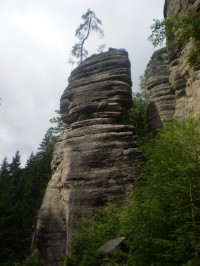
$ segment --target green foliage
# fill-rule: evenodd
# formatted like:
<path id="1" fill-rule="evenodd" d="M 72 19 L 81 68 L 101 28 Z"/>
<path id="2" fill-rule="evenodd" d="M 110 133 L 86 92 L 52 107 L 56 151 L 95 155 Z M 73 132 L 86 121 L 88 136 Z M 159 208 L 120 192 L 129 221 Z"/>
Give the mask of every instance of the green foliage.
<path id="1" fill-rule="evenodd" d="M 131 108 L 128 113 L 128 114 L 125 118 L 125 122 L 134 126 L 136 130 L 136 132 L 138 136 L 141 141 L 146 137 L 148 136 L 149 132 L 147 122 L 147 94 L 146 81 L 144 76 L 140 76 L 140 81 L 139 85 L 140 89 L 138 92 L 134 93 L 133 94 L 133 103 Z"/>
<path id="2" fill-rule="evenodd" d="M 168 45 L 172 47 L 177 46 L 181 47 L 184 45 L 192 38 L 196 43 L 194 47 L 189 54 L 188 59 L 190 65 L 196 68 L 200 68 L 200 43 L 199 45 L 200 39 L 200 13 L 195 14 L 197 15 L 191 16 L 186 14 L 180 17 L 172 15 L 163 20 L 154 19 L 154 24 L 150 27 L 152 32 L 148 38 L 152 43 L 155 47 L 163 44 L 166 37 Z"/>
<path id="3" fill-rule="evenodd" d="M 149 35 L 148 39 L 153 45 L 155 47 L 163 45 L 164 42 L 166 37 L 165 26 L 165 20 L 154 19 L 153 22 L 154 23 L 150 26 L 151 32 L 152 30 L 150 37 Z"/>
<path id="4" fill-rule="evenodd" d="M 192 50 L 189 55 L 188 60 L 189 63 L 191 67 L 194 66 L 196 70 L 197 69 L 198 69 L 200 65 L 200 44 L 197 44 Z"/>
<path id="5" fill-rule="evenodd" d="M 21 156 L 19 151 L 18 150 L 15 154 L 15 156 L 14 156 L 11 164 L 10 165 L 10 175 L 13 182 L 17 181 L 17 178 L 19 178 L 21 171 L 21 167 L 20 169 L 21 163 Z"/>
<path id="6" fill-rule="evenodd" d="M 200 135 L 199 133 L 200 125 L 199 121 L 191 119 L 184 121 L 176 120 L 168 124 L 161 132 L 156 140 L 151 144 L 146 147 L 148 161 L 147 162 L 144 171 L 144 175 L 147 179 L 150 198 L 151 202 L 155 202 L 159 205 L 158 213 L 162 212 L 162 217 L 163 221 L 162 225 L 164 229 L 163 234 L 158 237 L 165 240 L 167 245 L 166 250 L 169 259 L 178 263 L 186 262 L 193 258 L 195 262 L 194 266 L 199 264 L 199 246 L 200 242 L 199 235 L 200 226 L 199 221 L 200 216 L 199 201 L 200 181 L 199 177 L 200 165 L 199 157 L 200 145 Z M 164 235 L 166 231 L 166 237 Z"/>
<path id="7" fill-rule="evenodd" d="M 78 38 L 79 42 L 75 44 L 72 48 L 71 55 L 69 59 L 69 63 L 73 64 L 75 63 L 74 59 L 78 60 L 78 64 L 82 62 L 84 58 L 86 58 L 88 54 L 88 52 L 85 48 L 84 46 L 85 42 L 88 38 L 91 33 L 91 32 L 95 32 L 99 34 L 99 37 L 103 37 L 104 35 L 103 30 L 98 26 L 102 25 L 102 22 L 97 18 L 95 14 L 92 10 L 88 9 L 86 13 L 82 15 L 83 23 L 81 23 L 79 27 L 77 29 L 75 35 Z"/>
<path id="8" fill-rule="evenodd" d="M 7 158 L 8 157 L 5 157 L 1 165 L 0 172 L 0 187 L 1 185 L 0 189 L 4 183 L 5 182 L 6 182 L 9 175 L 10 174 L 9 165 Z"/>
<path id="9" fill-rule="evenodd" d="M 101 53 L 105 50 L 106 46 L 105 44 L 100 44 L 102 45 L 98 45 L 97 52 L 100 53 Z"/>
<path id="10" fill-rule="evenodd" d="M 50 123 L 55 126 L 50 127 L 50 129 L 49 129 L 53 135 L 57 136 L 61 134 L 63 132 L 67 125 L 63 122 L 60 116 L 60 112 L 57 110 L 54 111 L 56 112 L 58 116 L 56 117 L 52 117 L 54 118 L 50 119 Z"/>
<path id="11" fill-rule="evenodd" d="M 131 202 L 125 205 L 120 208 L 113 205 L 109 205 L 102 214 L 85 224 L 77 238 L 73 242 L 71 250 L 71 257 L 66 259 L 65 265 L 124 265 L 128 266 L 165 265 L 191 265 L 195 266 L 200 265 L 200 182 L 199 174 L 200 170 L 200 120 L 189 119 L 185 121 L 176 119 L 169 123 L 160 132 L 156 138 L 149 141 L 144 147 L 147 161 L 142 171 L 142 178 L 133 191 L 133 197 Z M 98 248 L 104 243 L 109 240 L 121 236 L 126 236 L 126 251 L 120 250 L 110 256 L 105 258 L 98 253 Z"/>
<path id="12" fill-rule="evenodd" d="M 119 223 L 119 218 L 118 216 L 119 212 L 119 208 L 115 207 L 112 203 L 109 203 L 105 209 L 98 215 L 91 220 L 85 222 L 79 232 L 78 236 L 72 244 L 70 250 L 72 256 L 67 257 L 64 265 L 77 266 L 75 265 L 85 266 L 102 265 L 104 259 L 100 253 L 98 252 L 98 248 L 107 241 L 111 238 L 115 238 L 119 236 L 117 234 Z"/>

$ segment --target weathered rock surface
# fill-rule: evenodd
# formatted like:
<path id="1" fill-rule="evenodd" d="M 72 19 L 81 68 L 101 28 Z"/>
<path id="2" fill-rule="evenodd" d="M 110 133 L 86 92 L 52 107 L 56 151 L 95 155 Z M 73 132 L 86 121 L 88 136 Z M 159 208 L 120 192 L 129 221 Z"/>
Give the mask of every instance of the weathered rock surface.
<path id="1" fill-rule="evenodd" d="M 132 106 L 131 89 L 130 66 L 126 51 L 111 50 L 107 53 L 103 53 L 100 55 L 96 55 L 85 61 L 71 73 L 68 86 L 61 98 L 61 115 L 63 120 L 72 127 L 80 127 L 91 124 L 114 123 L 122 119 L 124 113 Z"/>
<path id="2" fill-rule="evenodd" d="M 194 46 L 194 41 L 190 40 L 184 47 L 180 48 L 175 47 L 171 46 L 168 47 L 168 53 L 170 65 L 170 75 L 169 80 L 173 90 L 175 91 L 176 102 L 175 109 L 175 116 L 187 117 L 189 115 L 195 117 L 200 117 L 200 70 L 195 70 L 189 66 L 188 61 L 188 55 L 191 50 Z M 188 13 L 191 16 L 195 15 L 198 12 L 200 12 L 200 0 L 165 0 L 164 15 L 165 17 L 170 16 L 170 13 L 180 17 Z"/>
<path id="3" fill-rule="evenodd" d="M 167 53 L 166 48 L 161 48 L 153 54 L 151 59 L 147 66 L 145 73 L 146 79 L 146 83 L 148 91 L 148 102 L 147 117 L 148 123 L 152 131 L 155 132 L 163 126 L 163 122 L 168 120 L 173 117 L 175 109 L 175 96 L 173 91 L 169 83 L 169 62 Z"/>
<path id="4" fill-rule="evenodd" d="M 167 45 L 167 49 L 164 48 L 159 50 L 154 53 L 147 67 L 146 73 L 147 81 L 147 86 L 149 93 L 148 120 L 150 126 L 153 132 L 154 131 L 163 126 L 163 121 L 167 120 L 173 116 L 186 118 L 187 116 L 200 117 L 200 70 L 190 67 L 188 61 L 188 56 L 194 45 L 194 40 L 190 39 L 186 45 L 182 47 L 177 47 L 174 45 Z M 165 18 L 171 15 L 180 17 L 186 15 L 186 14 L 192 16 L 199 12 L 200 12 L 200 0 L 165 0 L 164 13 Z"/>
<path id="5" fill-rule="evenodd" d="M 56 145 L 52 163 L 53 175 L 51 180 L 48 185 L 42 205 L 39 213 L 37 229 L 38 241 L 38 247 L 50 265 L 56 265 L 59 260 L 66 254 L 69 244 L 76 233 L 81 221 L 90 217 L 105 205 L 108 200 L 112 200 L 119 204 L 121 204 L 129 199 L 131 193 L 134 185 L 134 181 L 138 176 L 138 171 L 137 166 L 140 161 L 141 154 L 137 147 L 136 135 L 133 127 L 122 123 L 123 117 L 130 107 L 132 100 L 130 69 L 130 65 L 127 52 L 123 50 L 116 50 L 112 49 L 105 53 L 92 56 L 80 64 L 71 74 L 68 85 L 61 98 L 61 113 L 63 120 L 69 125 Z"/>
<path id="6" fill-rule="evenodd" d="M 118 237 L 120 238 L 113 239 L 108 241 L 100 247 L 98 251 L 105 256 L 108 256 L 121 247 L 125 239 L 125 237 Z"/>

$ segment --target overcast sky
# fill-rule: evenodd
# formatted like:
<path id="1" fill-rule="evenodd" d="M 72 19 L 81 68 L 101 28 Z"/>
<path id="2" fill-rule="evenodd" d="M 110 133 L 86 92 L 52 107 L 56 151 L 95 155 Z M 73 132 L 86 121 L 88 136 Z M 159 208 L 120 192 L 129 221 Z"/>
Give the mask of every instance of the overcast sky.
<path id="1" fill-rule="evenodd" d="M 147 64 L 154 50 L 152 44 L 147 41 L 153 19 L 163 17 L 164 0 L 0 0 L 0 95 L 1 99 L 0 114 L 0 164 L 5 156 L 10 162 L 16 151 L 20 151 L 23 163 L 30 156 L 31 152 L 35 153 L 45 134 L 50 126 L 49 119 L 56 115 L 54 110 L 59 109 L 59 100 L 66 86 L 72 67 L 67 61 L 72 47 L 76 40 L 74 35 L 76 30 L 81 22 L 81 15 L 91 8 L 102 22 L 105 37 L 99 40 L 94 34 L 85 46 L 91 53 L 95 53 L 99 44 L 105 44 L 107 48 L 111 47 L 118 48 L 125 48 L 128 52 L 132 67 L 133 91 L 138 89 L 139 76 L 143 74 Z"/>

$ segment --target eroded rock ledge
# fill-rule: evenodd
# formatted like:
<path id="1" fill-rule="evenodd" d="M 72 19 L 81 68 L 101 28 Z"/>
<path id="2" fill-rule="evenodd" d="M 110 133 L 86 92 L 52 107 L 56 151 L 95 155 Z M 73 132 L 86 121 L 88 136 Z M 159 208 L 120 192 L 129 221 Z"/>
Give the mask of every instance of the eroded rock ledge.
<path id="1" fill-rule="evenodd" d="M 107 52 L 92 56 L 80 64 L 71 74 L 68 85 L 61 98 L 61 113 L 63 120 L 67 123 L 68 127 L 63 134 L 55 147 L 52 164 L 53 175 L 48 185 L 42 205 L 39 213 L 37 229 L 38 243 L 38 247 L 42 254 L 47 260 L 49 265 L 56 265 L 61 258 L 66 254 L 69 245 L 74 236 L 81 221 L 90 217 L 104 206 L 110 199 L 120 205 L 128 200 L 132 191 L 134 185 L 134 181 L 138 176 L 138 170 L 137 166 L 141 159 L 141 154 L 137 146 L 137 142 L 134 127 L 123 124 L 123 117 L 130 107 L 132 102 L 132 98 L 130 68 L 130 64 L 126 50 L 118 50 L 112 49 Z"/>

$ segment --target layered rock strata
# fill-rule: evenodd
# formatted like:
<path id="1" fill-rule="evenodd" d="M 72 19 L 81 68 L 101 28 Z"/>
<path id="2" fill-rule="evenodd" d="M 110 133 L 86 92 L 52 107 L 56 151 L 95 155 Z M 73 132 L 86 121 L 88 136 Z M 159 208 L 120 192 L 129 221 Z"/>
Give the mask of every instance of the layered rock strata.
<path id="1" fill-rule="evenodd" d="M 175 109 L 175 116 L 188 117 L 186 116 L 200 117 L 200 70 L 189 66 L 188 60 L 188 56 L 191 51 L 195 45 L 194 40 L 190 39 L 187 44 L 182 47 L 168 46 L 168 52 L 170 67 L 170 72 L 169 81 L 173 90 L 174 90 L 176 100 Z M 193 16 L 200 12 L 200 0 L 165 0 L 164 13 L 165 18 L 171 15 L 181 17 L 186 15 Z"/>
<path id="2" fill-rule="evenodd" d="M 145 73 L 146 78 L 146 82 L 148 93 L 148 98 L 147 117 L 148 123 L 151 130 L 155 133 L 158 129 L 162 127 L 164 122 L 167 121 L 173 117 L 175 109 L 175 97 L 174 92 L 171 87 L 169 83 L 169 62 L 167 53 L 166 48 L 161 48 L 153 54 L 151 59 L 147 66 Z"/>
<path id="3" fill-rule="evenodd" d="M 163 125 L 163 121 L 170 119 L 172 117 L 180 117 L 185 118 L 189 116 L 196 117 L 200 117 L 200 69 L 195 69 L 188 64 L 188 56 L 195 45 L 195 41 L 191 39 L 183 46 L 177 46 L 173 44 L 167 45 L 167 49 L 164 48 L 159 50 L 154 53 L 147 67 L 146 74 L 147 82 L 147 86 L 149 94 L 148 117 L 149 125 L 153 132 L 154 132 Z M 164 17 L 166 18 L 172 16 L 179 17 L 188 16 L 194 16 L 200 12 L 200 0 L 165 0 L 164 11 Z"/>
<path id="4" fill-rule="evenodd" d="M 141 154 L 137 147 L 137 142 L 134 127 L 123 124 L 123 117 L 131 106 L 132 100 L 130 65 L 127 52 L 123 50 L 117 50 L 111 49 L 107 52 L 92 56 L 80 64 L 71 74 L 68 85 L 61 98 L 61 116 L 68 126 L 55 148 L 52 163 L 53 175 L 48 185 L 42 205 L 39 213 L 37 229 L 38 243 L 38 247 L 50 265 L 56 265 L 60 259 L 64 256 L 68 249 L 70 243 L 77 231 L 77 229 L 82 221 L 92 216 L 104 206 L 110 200 L 120 204 L 128 200 L 132 191 L 134 185 L 134 181 L 138 176 L 138 171 L 137 167 L 141 157 Z"/>

